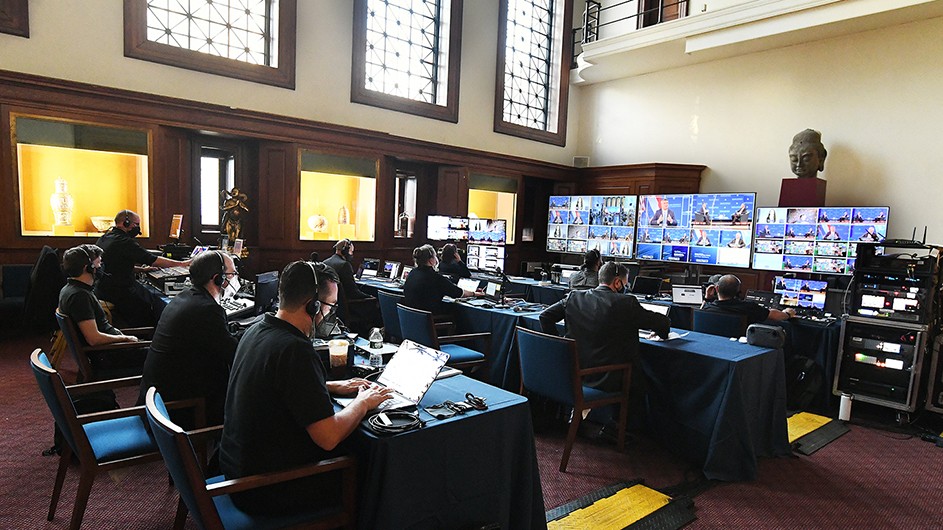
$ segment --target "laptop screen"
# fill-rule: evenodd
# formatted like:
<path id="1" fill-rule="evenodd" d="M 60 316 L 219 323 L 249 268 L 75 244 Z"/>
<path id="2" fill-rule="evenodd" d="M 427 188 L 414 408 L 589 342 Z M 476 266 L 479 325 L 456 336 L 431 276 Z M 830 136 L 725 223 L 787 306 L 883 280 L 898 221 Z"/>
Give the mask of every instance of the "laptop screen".
<path id="1" fill-rule="evenodd" d="M 485 287 L 485 294 L 489 299 L 494 300 L 500 300 L 502 295 L 502 284 L 498 282 L 494 282 L 488 281 Z"/>
<path id="2" fill-rule="evenodd" d="M 398 278 L 401 266 L 400 262 L 392 261 L 385 261 L 383 268 L 383 272 L 382 276 L 386 278 L 393 279 Z"/>
<path id="3" fill-rule="evenodd" d="M 408 400 L 418 403 L 435 380 L 441 368 L 445 365 L 449 358 L 448 354 L 416 343 L 408 340 L 404 340 L 383 371 L 378 379 L 378 383 L 391 388 Z"/>
<path id="4" fill-rule="evenodd" d="M 464 290 L 473 292 L 477 290 L 481 281 L 470 278 L 460 278 L 457 283 L 458 286 Z"/>
<path id="5" fill-rule="evenodd" d="M 409 266 L 403 266 L 402 269 L 401 275 L 399 279 L 403 281 L 405 281 L 410 273 L 413 269 L 415 267 Z"/>
<path id="6" fill-rule="evenodd" d="M 365 258 L 362 264 L 361 277 L 377 277 L 379 270 L 379 259 L 369 258 Z"/>
<path id="7" fill-rule="evenodd" d="M 697 285 L 676 285 L 672 287 L 672 302 L 682 304 L 701 304 L 703 301 L 703 292 L 701 287 Z"/>
<path id="8" fill-rule="evenodd" d="M 658 278 L 641 276 L 637 276 L 633 282 L 632 288 L 632 292 L 636 294 L 649 295 L 657 295 L 660 289 L 662 283 L 662 279 Z"/>
<path id="9" fill-rule="evenodd" d="M 643 302 L 639 304 L 646 310 L 658 313 L 662 315 L 667 315 L 671 307 L 668 305 L 645 303 Z"/>

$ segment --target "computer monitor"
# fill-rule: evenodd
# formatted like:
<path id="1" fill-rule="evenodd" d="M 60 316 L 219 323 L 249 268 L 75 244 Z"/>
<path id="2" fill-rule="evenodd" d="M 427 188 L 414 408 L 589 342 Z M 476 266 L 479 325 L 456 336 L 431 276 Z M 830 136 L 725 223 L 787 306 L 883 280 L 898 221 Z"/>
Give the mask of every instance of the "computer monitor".
<path id="1" fill-rule="evenodd" d="M 360 272 L 358 277 L 362 278 L 367 277 L 374 277 L 378 276 L 380 267 L 380 260 L 376 258 L 364 258 L 361 265 Z"/>
<path id="2" fill-rule="evenodd" d="M 499 302 L 502 300 L 503 290 L 502 282 L 488 281 L 484 287 L 484 291 L 485 297 L 493 301 Z"/>
<path id="3" fill-rule="evenodd" d="M 633 282 L 631 291 L 635 294 L 653 296 L 659 293 L 663 280 L 660 278 L 641 276 L 636 276 Z"/>
<path id="4" fill-rule="evenodd" d="M 210 248 L 207 246 L 194 246 L 190 254 L 190 259 L 191 259 L 204 252 L 208 250 Z"/>
<path id="5" fill-rule="evenodd" d="M 824 311 L 825 307 L 828 288 L 828 281 L 807 280 L 798 278 L 787 278 L 783 276 L 775 276 L 774 281 L 774 293 L 779 295 L 779 304 L 783 307 L 809 308 Z"/>
<path id="6" fill-rule="evenodd" d="M 466 241 L 469 236 L 469 218 L 465 217 L 434 215 L 427 216 L 427 239 L 434 241 Z"/>
<path id="7" fill-rule="evenodd" d="M 388 278 L 394 280 L 398 278 L 400 273 L 401 263 L 396 261 L 385 261 L 383 265 L 383 269 L 379 276 L 381 277 Z"/>
<path id="8" fill-rule="evenodd" d="M 501 245 L 471 244 L 470 243 L 467 248 L 466 257 L 466 264 L 470 269 L 493 270 L 499 270 L 503 272 L 505 267 L 505 247 Z"/>
<path id="9" fill-rule="evenodd" d="M 507 221 L 503 219 L 491 219 L 471 218 L 469 220 L 468 243 L 475 243 L 485 245 L 503 245 L 506 243 Z"/>
<path id="10" fill-rule="evenodd" d="M 272 271 L 256 275 L 255 296 L 255 308 L 256 314 L 261 314 L 272 310 L 277 305 L 278 297 L 278 271 Z"/>
<path id="11" fill-rule="evenodd" d="M 179 240 L 181 236 L 182 230 L 182 224 L 183 214 L 174 214 L 172 217 L 172 221 L 170 227 L 169 237 L 175 240 Z"/>
<path id="12" fill-rule="evenodd" d="M 636 255 L 637 259 L 746 268 L 750 267 L 750 255 L 755 193 L 743 193 L 682 194 L 668 195 L 644 195 L 639 197 L 636 239 Z"/>
<path id="13" fill-rule="evenodd" d="M 551 252 L 582 254 L 591 249 L 598 249 L 601 255 L 628 258 L 634 255 L 636 197 L 631 195 L 587 195 L 583 196 L 550 196 L 547 241 L 546 249 Z"/>
<path id="14" fill-rule="evenodd" d="M 406 265 L 405 264 L 402 268 L 401 274 L 399 280 L 405 282 L 407 278 L 410 273 L 414 268 L 414 267 Z"/>
<path id="15" fill-rule="evenodd" d="M 858 242 L 880 242 L 886 238 L 889 207 L 879 207 L 831 206 L 827 207 L 758 208 L 755 218 L 753 268 L 760 270 L 790 271 L 848 275 L 853 273 Z"/>

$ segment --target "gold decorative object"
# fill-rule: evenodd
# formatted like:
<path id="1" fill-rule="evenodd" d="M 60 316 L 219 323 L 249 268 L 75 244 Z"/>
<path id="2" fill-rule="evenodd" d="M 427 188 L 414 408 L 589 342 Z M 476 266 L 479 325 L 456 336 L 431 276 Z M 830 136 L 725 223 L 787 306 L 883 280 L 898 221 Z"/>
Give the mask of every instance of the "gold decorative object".
<path id="1" fill-rule="evenodd" d="M 113 217 L 109 216 L 91 216 L 90 220 L 92 224 L 98 232 L 105 232 L 114 225 L 114 221 Z"/>
<path id="2" fill-rule="evenodd" d="M 72 216 L 74 208 L 74 200 L 72 196 L 68 191 L 68 185 L 66 180 L 59 176 L 55 181 L 55 191 L 50 198 L 50 204 L 53 211 L 54 219 L 54 226 L 72 226 Z"/>
<path id="3" fill-rule="evenodd" d="M 345 206 L 341 206 L 338 213 L 338 224 L 341 225 L 349 224 L 349 209 Z"/>
<path id="4" fill-rule="evenodd" d="M 223 200 L 221 207 L 222 216 L 221 221 L 221 233 L 227 235 L 230 242 L 235 242 L 236 239 L 243 239 L 243 216 L 249 212 L 247 205 L 248 198 L 246 194 L 240 191 L 238 187 L 234 187 L 231 191 L 221 190 L 220 195 Z"/>
<path id="5" fill-rule="evenodd" d="M 308 218 L 308 225 L 310 229 L 314 232 L 318 233 L 327 232 L 328 228 L 328 222 L 327 218 L 322 215 L 315 214 Z"/>

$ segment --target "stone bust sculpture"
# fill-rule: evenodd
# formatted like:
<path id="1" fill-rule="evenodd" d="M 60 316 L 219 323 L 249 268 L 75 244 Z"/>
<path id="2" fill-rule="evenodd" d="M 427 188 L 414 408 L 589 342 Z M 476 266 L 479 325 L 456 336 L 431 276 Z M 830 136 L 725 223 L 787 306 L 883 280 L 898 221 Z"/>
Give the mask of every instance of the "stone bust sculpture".
<path id="1" fill-rule="evenodd" d="M 821 133 L 811 129 L 807 129 L 794 136 L 788 152 L 792 172 L 799 178 L 816 178 L 818 172 L 823 170 L 827 152 L 821 141 Z"/>

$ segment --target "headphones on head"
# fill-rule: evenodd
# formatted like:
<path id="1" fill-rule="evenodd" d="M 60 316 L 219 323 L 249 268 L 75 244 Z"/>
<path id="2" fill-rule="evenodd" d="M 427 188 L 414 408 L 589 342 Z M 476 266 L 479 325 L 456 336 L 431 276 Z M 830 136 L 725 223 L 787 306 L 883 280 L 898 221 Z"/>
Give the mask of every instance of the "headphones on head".
<path id="1" fill-rule="evenodd" d="M 305 309 L 306 313 L 313 319 L 320 311 L 321 303 L 318 297 L 319 293 L 319 279 L 317 274 L 315 265 L 309 261 L 304 261 L 310 270 L 314 281 L 314 297 L 306 304 Z"/>
<path id="2" fill-rule="evenodd" d="M 218 251 L 212 251 L 218 256 L 220 263 L 220 272 L 213 276 L 212 280 L 215 285 L 220 288 L 222 287 L 225 280 L 225 261 L 222 252 L 217 250 Z"/>
<path id="3" fill-rule="evenodd" d="M 122 224 L 125 228 L 130 228 L 132 224 L 130 214 L 131 216 L 131 212 L 128 210 L 124 210 L 118 215 L 123 215 L 124 217 Z"/>
<path id="4" fill-rule="evenodd" d="M 346 257 L 349 257 L 351 244 L 352 244 L 351 239 L 345 239 L 338 241 L 335 247 L 336 250 L 340 250 L 341 254 Z"/>
<path id="5" fill-rule="evenodd" d="M 82 250 L 83 254 L 87 257 L 87 263 L 84 267 L 84 271 L 94 275 L 94 270 L 92 266 L 92 261 L 93 263 L 94 258 L 87 248 L 83 245 L 80 245 L 78 248 Z"/>

